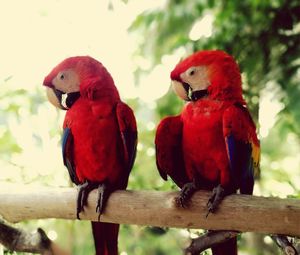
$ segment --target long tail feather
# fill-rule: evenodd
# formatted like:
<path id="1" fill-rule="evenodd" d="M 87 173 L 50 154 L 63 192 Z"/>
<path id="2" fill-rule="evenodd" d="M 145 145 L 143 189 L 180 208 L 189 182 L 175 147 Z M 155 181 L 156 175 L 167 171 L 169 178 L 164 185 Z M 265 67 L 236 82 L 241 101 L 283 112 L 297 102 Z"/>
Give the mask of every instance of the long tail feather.
<path id="1" fill-rule="evenodd" d="M 118 255 L 118 239 L 119 225 L 117 224 L 98 222 L 92 222 L 92 229 L 95 245 L 96 251 L 96 255 Z"/>

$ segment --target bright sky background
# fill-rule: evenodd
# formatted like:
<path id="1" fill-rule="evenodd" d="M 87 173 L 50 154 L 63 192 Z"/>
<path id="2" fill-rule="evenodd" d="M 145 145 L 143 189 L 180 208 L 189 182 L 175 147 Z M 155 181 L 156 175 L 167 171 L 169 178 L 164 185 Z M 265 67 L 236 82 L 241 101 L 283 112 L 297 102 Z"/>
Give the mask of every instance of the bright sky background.
<path id="1" fill-rule="evenodd" d="M 8 1 L 0 0 L 0 26 L 1 36 L 0 59 L 0 81 L 12 76 L 11 82 L 12 86 L 34 89 L 36 85 L 41 84 L 45 75 L 57 64 L 65 58 L 76 55 L 89 55 L 101 61 L 110 71 L 123 98 L 135 97 L 144 90 L 137 90 L 133 80 L 134 64 L 130 56 L 137 46 L 133 37 L 128 36 L 127 29 L 137 14 L 146 9 L 160 6 L 164 1 L 131 0 L 127 5 L 118 0 L 113 1 L 113 11 L 108 10 L 109 1 L 99 0 L 78 1 L 66 0 L 36 0 L 22 1 L 12 0 Z M 169 85 L 169 70 L 161 66 L 155 73 L 142 83 L 146 89 L 142 96 L 146 101 L 155 99 L 165 93 Z M 161 83 L 154 83 L 149 80 L 160 76 Z"/>

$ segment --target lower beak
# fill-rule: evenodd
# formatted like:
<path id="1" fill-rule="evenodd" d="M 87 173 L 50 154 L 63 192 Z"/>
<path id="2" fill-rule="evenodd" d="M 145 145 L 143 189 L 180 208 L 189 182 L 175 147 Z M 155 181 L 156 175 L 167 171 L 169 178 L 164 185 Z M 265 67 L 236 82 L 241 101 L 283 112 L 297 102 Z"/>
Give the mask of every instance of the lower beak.
<path id="1" fill-rule="evenodd" d="M 62 103 L 63 97 L 63 92 L 58 90 L 54 88 L 51 88 L 47 87 L 46 90 L 47 96 L 50 103 L 51 103 L 56 107 L 63 110 L 68 110 L 68 108 L 64 107 Z"/>

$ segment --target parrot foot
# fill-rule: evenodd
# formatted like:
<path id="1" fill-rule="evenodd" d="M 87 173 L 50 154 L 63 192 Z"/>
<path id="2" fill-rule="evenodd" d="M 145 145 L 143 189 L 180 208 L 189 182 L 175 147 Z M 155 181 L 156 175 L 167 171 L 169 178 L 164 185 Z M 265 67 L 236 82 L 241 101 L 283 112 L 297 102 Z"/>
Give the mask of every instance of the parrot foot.
<path id="1" fill-rule="evenodd" d="M 105 208 L 108 198 L 111 192 L 110 192 L 108 187 L 107 184 L 103 183 L 102 183 L 98 185 L 98 197 L 97 202 L 96 211 L 98 214 L 98 221 L 100 221 L 100 216 L 103 212 Z"/>
<path id="2" fill-rule="evenodd" d="M 191 197 L 198 189 L 195 184 L 194 182 L 189 182 L 191 183 L 186 183 L 182 188 L 178 197 L 175 198 L 175 203 L 177 207 L 179 207 L 186 208 Z"/>
<path id="3" fill-rule="evenodd" d="M 208 212 L 206 216 L 206 219 L 210 213 L 214 213 L 217 209 L 221 202 L 225 196 L 225 189 L 220 185 L 218 185 L 218 186 L 214 188 L 212 194 L 207 203 Z"/>
<path id="4" fill-rule="evenodd" d="M 84 206 L 88 205 L 87 204 L 88 196 L 91 191 L 97 187 L 97 186 L 98 185 L 93 182 L 87 181 L 82 184 L 78 185 L 79 191 L 78 189 L 77 202 L 77 219 L 81 220 L 80 219 L 80 212 L 83 212 L 84 210 Z"/>

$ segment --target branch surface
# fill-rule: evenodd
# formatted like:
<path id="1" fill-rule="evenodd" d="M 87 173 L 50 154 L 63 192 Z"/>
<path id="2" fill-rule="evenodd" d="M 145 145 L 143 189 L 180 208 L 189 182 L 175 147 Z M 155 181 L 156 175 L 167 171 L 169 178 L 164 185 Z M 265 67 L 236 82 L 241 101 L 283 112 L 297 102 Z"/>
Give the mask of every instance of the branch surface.
<path id="1" fill-rule="evenodd" d="M 255 232 L 273 234 L 280 234 L 292 236 L 300 236 L 300 201 L 297 199 L 287 199 L 259 197 L 246 195 L 231 195 L 225 198 L 217 212 L 206 217 L 207 210 L 206 206 L 210 193 L 205 191 L 199 191 L 195 193 L 188 208 L 184 209 L 175 207 L 174 199 L 178 194 L 178 192 L 144 191 L 129 191 L 117 191 L 112 194 L 109 199 L 104 214 L 100 216 L 100 221 L 127 224 L 147 225 L 167 227 L 190 228 L 197 228 L 213 230 L 232 230 L 244 232 Z M 7 221 L 12 222 L 35 219 L 55 218 L 76 220 L 76 202 L 77 190 L 74 188 L 57 188 L 23 187 L 16 189 L 15 186 L 10 188 L 0 188 L 0 213 Z M 88 206 L 85 211 L 81 215 L 81 219 L 95 221 L 99 220 L 95 209 L 97 197 L 96 191 L 92 191 L 88 199 Z"/>

